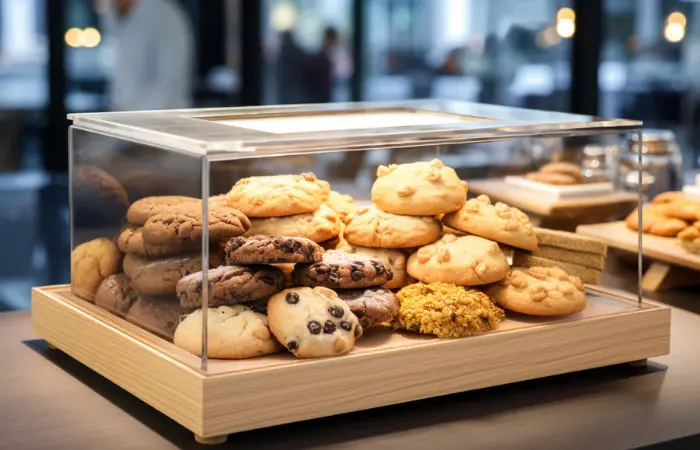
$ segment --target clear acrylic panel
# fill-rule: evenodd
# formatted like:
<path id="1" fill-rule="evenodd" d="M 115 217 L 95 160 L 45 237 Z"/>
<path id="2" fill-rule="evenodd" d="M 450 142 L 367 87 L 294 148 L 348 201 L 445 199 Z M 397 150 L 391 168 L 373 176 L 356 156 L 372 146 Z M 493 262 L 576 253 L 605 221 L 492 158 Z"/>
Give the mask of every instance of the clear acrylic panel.
<path id="1" fill-rule="evenodd" d="M 479 332 L 495 329 L 501 319 L 539 313 L 499 300 L 502 290 L 518 288 L 517 276 L 564 286 L 561 295 L 572 296 L 586 287 L 589 309 L 547 311 L 542 323 L 616 311 L 600 304 L 615 295 L 609 288 L 632 288 L 640 300 L 641 257 L 633 251 L 641 243 L 639 207 L 644 168 L 641 152 L 629 143 L 638 123 L 469 104 L 451 104 L 449 109 L 407 110 L 400 105 L 364 104 L 347 109 L 307 106 L 301 111 L 265 108 L 88 115 L 71 129 L 71 212 L 73 260 L 72 293 L 165 340 L 184 363 L 213 374 L 297 357 L 327 356 L 349 352 L 360 335 L 387 321 L 403 332 L 416 332 L 415 324 L 377 313 L 389 299 L 408 295 L 416 282 L 463 286 L 507 306 L 504 312 L 484 318 Z M 221 151 L 205 146 L 190 152 L 197 125 L 179 129 L 170 127 L 158 147 L 149 139 L 157 128 L 191 117 L 207 117 L 195 123 L 218 125 L 215 141 L 200 136 L 200 142 L 240 142 L 239 151 Z M 627 285 L 605 274 L 606 248 L 616 239 L 627 239 L 629 259 Z M 383 286 L 382 298 L 352 303 L 358 293 Z M 453 111 L 490 112 L 472 117 L 449 113 Z M 313 293 L 319 304 L 309 304 L 309 289 L 330 288 Z M 443 337 L 456 333 L 448 322 Z M 474 127 L 463 134 L 465 122 Z M 250 143 L 268 143 L 263 149 Z M 148 126 L 138 127 L 137 118 Z"/>

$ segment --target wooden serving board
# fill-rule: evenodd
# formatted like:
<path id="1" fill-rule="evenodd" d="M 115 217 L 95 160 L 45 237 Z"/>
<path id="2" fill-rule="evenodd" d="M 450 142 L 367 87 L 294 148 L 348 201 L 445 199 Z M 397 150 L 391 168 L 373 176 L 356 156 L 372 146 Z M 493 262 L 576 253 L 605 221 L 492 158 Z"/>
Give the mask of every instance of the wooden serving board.
<path id="1" fill-rule="evenodd" d="M 596 223 L 619 218 L 630 212 L 637 206 L 638 196 L 632 193 L 617 191 L 607 195 L 561 199 L 557 199 L 545 194 L 525 189 L 506 182 L 504 178 L 490 178 L 492 179 L 474 180 L 469 182 L 469 194 L 473 196 L 484 194 L 490 197 L 493 203 L 499 201 L 519 209 L 531 216 L 535 225 L 551 228 L 574 231 L 577 225 L 591 223 Z"/>
<path id="2" fill-rule="evenodd" d="M 682 248 L 676 238 L 663 237 L 646 234 L 642 235 L 642 255 L 655 261 L 645 272 L 642 282 L 644 289 L 654 292 L 675 287 L 694 285 L 700 283 L 698 274 L 693 271 L 700 271 L 700 256 L 689 252 Z M 596 238 L 604 242 L 610 247 L 633 253 L 638 253 L 638 233 L 627 227 L 624 221 L 588 225 L 580 225 L 577 229 L 577 233 Z"/>
<path id="3" fill-rule="evenodd" d="M 509 313 L 499 330 L 463 339 L 444 340 L 383 329 L 368 330 L 351 354 L 333 358 L 299 360 L 286 353 L 242 361 L 210 361 L 207 370 L 201 370 L 200 359 L 87 302 L 71 296 L 68 285 L 32 289 L 32 315 L 34 331 L 52 345 L 91 368 L 191 430 L 199 442 L 220 443 L 231 433 L 349 412 L 597 367 L 640 360 L 669 353 L 670 340 L 670 309 L 598 292 L 589 294 L 589 306 L 583 313 L 563 318 L 538 318 Z"/>

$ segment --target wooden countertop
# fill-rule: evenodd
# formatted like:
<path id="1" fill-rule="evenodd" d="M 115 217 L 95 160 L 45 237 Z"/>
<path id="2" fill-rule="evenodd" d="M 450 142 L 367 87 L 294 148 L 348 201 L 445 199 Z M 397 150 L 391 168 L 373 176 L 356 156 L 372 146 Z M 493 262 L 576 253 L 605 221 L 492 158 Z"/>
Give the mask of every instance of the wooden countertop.
<path id="1" fill-rule="evenodd" d="M 673 307 L 671 354 L 654 360 L 646 367 L 617 366 L 538 380 L 323 419 L 232 435 L 227 444 L 214 448 L 297 449 L 301 448 L 368 449 L 490 449 L 497 448 L 538 449 L 631 448 L 700 434 L 700 315 Z M 48 351 L 46 343 L 31 333 L 29 312 L 0 313 L 0 359 L 4 361 L 0 376 L 0 449 L 69 448 L 73 449 L 118 448 L 145 448 L 150 449 L 197 448 L 191 433 L 137 399 L 62 353 Z M 666 297 L 666 303 L 685 302 L 685 306 L 700 312 L 700 299 Z"/>

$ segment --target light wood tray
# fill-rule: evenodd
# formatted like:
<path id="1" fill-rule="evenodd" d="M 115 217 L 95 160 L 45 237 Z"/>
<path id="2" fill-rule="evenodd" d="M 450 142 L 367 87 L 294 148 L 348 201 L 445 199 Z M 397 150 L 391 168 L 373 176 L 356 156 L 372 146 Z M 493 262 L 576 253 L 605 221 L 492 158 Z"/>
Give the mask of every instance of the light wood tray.
<path id="1" fill-rule="evenodd" d="M 530 317 L 509 313 L 499 330 L 464 339 L 445 340 L 382 329 L 368 330 L 351 354 L 340 357 L 300 361 L 287 353 L 240 361 L 210 360 L 207 372 L 200 370 L 200 359 L 89 303 L 71 296 L 68 285 L 32 289 L 32 314 L 34 331 L 51 344 L 109 379 L 194 432 L 198 442 L 220 443 L 230 433 L 327 416 L 597 367 L 646 359 L 668 353 L 670 342 L 670 309 L 636 302 L 622 296 L 606 297 L 600 292 L 589 294 L 589 306 L 583 313 L 560 319 Z"/>
<path id="2" fill-rule="evenodd" d="M 698 274 L 693 271 L 700 271 L 700 256 L 689 252 L 682 248 L 676 238 L 661 237 L 643 233 L 642 251 L 643 255 L 655 261 L 645 272 L 642 282 L 643 289 L 654 292 L 675 287 L 699 284 Z M 596 238 L 604 242 L 609 246 L 627 252 L 638 253 L 638 233 L 627 227 L 624 221 L 588 225 L 579 225 L 576 233 Z"/>

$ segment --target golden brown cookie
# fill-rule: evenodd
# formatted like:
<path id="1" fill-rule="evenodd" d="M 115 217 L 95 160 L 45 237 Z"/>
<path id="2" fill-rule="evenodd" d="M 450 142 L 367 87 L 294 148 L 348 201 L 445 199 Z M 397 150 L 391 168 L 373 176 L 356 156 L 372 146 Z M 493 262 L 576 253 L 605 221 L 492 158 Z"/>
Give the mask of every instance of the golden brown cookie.
<path id="1" fill-rule="evenodd" d="M 322 205 L 313 212 L 282 217 L 254 218 L 250 220 L 251 224 L 250 228 L 246 236 L 260 235 L 297 237 L 306 238 L 318 243 L 334 238 L 339 234 L 341 224 L 335 212 L 326 205 Z"/>
<path id="2" fill-rule="evenodd" d="M 407 271 L 411 276 L 425 283 L 440 282 L 465 286 L 476 286 L 495 282 L 504 278 L 510 269 L 505 255 L 497 243 L 477 236 L 468 236 L 458 237 L 448 233 L 435 243 L 422 247 L 408 258 Z"/>
<path id="3" fill-rule="evenodd" d="M 152 216 L 145 223 L 142 231 L 143 239 L 147 244 L 170 245 L 177 245 L 185 241 L 194 241 L 201 240 L 203 231 L 202 213 L 197 207 L 190 210 L 173 210 Z M 250 220 L 237 209 L 226 207 L 210 209 L 208 216 L 208 227 L 210 240 L 221 240 L 244 234 L 250 227 Z"/>
<path id="4" fill-rule="evenodd" d="M 407 252 L 403 249 L 395 249 L 373 248 L 363 247 L 348 244 L 338 248 L 338 250 L 368 258 L 378 260 L 382 262 L 393 271 L 393 278 L 382 285 L 383 288 L 390 289 L 400 288 L 416 281 L 406 272 Z"/>
<path id="5" fill-rule="evenodd" d="M 132 287 L 141 294 L 149 296 L 158 296 L 176 293 L 176 286 L 179 280 L 185 276 L 202 270 L 202 259 L 199 253 L 189 254 L 169 257 L 153 260 L 144 259 L 132 254 L 125 255 L 123 266 L 124 272 L 130 279 Z M 223 262 L 222 254 L 218 252 L 211 252 L 209 260 L 210 268 L 215 268 Z"/>
<path id="6" fill-rule="evenodd" d="M 581 168 L 577 165 L 569 162 L 554 162 L 543 165 L 537 172 L 545 174 L 558 174 L 567 175 L 574 178 L 579 182 L 581 181 L 583 177 L 581 172 Z"/>
<path id="7" fill-rule="evenodd" d="M 532 251 L 537 248 L 537 239 L 535 235 L 528 216 L 518 209 L 499 202 L 493 206 L 488 196 L 481 195 L 474 199 L 470 199 L 459 211 L 446 215 L 443 219 L 443 223 L 453 228 L 515 247 Z"/>
<path id="8" fill-rule="evenodd" d="M 123 273 L 120 273 L 110 276 L 104 279 L 98 288 L 94 296 L 94 304 L 118 316 L 124 317 L 138 297 L 138 294 L 132 289 L 129 278 Z"/>
<path id="9" fill-rule="evenodd" d="M 654 204 L 650 205 L 645 205 L 642 210 L 642 232 L 655 235 L 667 237 L 675 237 L 681 231 L 687 227 L 687 223 L 682 220 L 668 217 L 665 213 L 665 204 Z M 626 219 L 626 223 L 629 228 L 636 231 L 638 230 L 638 209 L 635 209 Z"/>
<path id="10" fill-rule="evenodd" d="M 348 243 L 364 247 L 387 248 L 404 248 L 417 247 L 429 244 L 439 239 L 442 229 L 441 223 L 431 216 L 413 216 L 390 214 L 373 206 L 359 209 L 346 218 L 344 236 Z"/>
<path id="11" fill-rule="evenodd" d="M 130 225 L 124 228 L 118 237 L 117 242 L 120 251 L 129 254 L 134 254 L 144 258 L 160 258 L 160 257 L 196 251 L 201 249 L 201 239 L 197 240 L 178 241 L 167 244 L 149 244 L 143 241 L 142 227 Z"/>
<path id="12" fill-rule="evenodd" d="M 197 208 L 201 209 L 201 200 L 193 197 L 177 196 L 153 196 L 140 199 L 132 204 L 127 212 L 127 219 L 131 224 L 142 225 L 151 217 L 155 215 L 160 214 L 174 208 L 175 209 L 185 208 L 188 210 Z"/>
<path id="13" fill-rule="evenodd" d="M 568 174 L 535 172 L 531 172 L 525 175 L 526 179 L 537 182 L 554 185 L 572 185 L 579 184 L 580 181 L 575 177 Z"/>
<path id="14" fill-rule="evenodd" d="M 694 224 L 681 231 L 678 236 L 681 246 L 691 253 L 695 253 L 700 254 L 700 221 L 696 221 Z"/>
<path id="15" fill-rule="evenodd" d="M 530 267 L 532 268 L 513 268 L 507 277 L 500 282 L 486 288 L 485 292 L 497 303 L 507 309 L 525 314 L 543 316 L 556 316 L 573 314 L 584 310 L 586 306 L 586 296 L 584 288 L 581 282 L 578 278 L 570 276 L 559 268 Z"/>
<path id="16" fill-rule="evenodd" d="M 241 210 L 246 216 L 258 218 L 287 216 L 314 212 L 328 199 L 330 190 L 329 184 L 322 180 L 317 179 L 313 173 L 306 173 L 299 175 L 287 175 L 252 177 L 239 180 L 227 194 L 228 206 Z"/>
<path id="17" fill-rule="evenodd" d="M 104 279 L 119 272 L 121 261 L 121 255 L 117 247 L 112 240 L 105 238 L 98 238 L 79 245 L 74 249 L 71 255 L 71 285 L 73 294 L 88 301 L 92 302 L 95 294 L 98 288 Z"/>
<path id="18" fill-rule="evenodd" d="M 399 313 L 392 324 L 393 328 L 424 334 L 432 334 L 440 338 L 455 338 L 468 336 L 497 329 L 504 316 L 504 311 L 496 306 L 483 292 L 445 283 L 436 282 L 428 284 L 417 283 L 404 287 L 397 293 L 400 303 Z"/>
<path id="19" fill-rule="evenodd" d="M 336 212 L 336 213 L 341 221 L 343 223 L 348 214 L 352 213 L 356 208 L 354 200 L 351 196 L 342 194 L 335 191 L 330 191 L 329 197 L 326 201 L 326 205 Z"/>
<path id="20" fill-rule="evenodd" d="M 526 268 L 534 267 L 559 268 L 563 270 L 568 274 L 576 277 L 580 279 L 583 284 L 600 284 L 602 276 L 602 270 L 592 268 L 579 264 L 552 260 L 538 256 L 534 256 L 527 252 L 518 251 L 514 253 L 513 264 L 514 266 Z"/>
<path id="21" fill-rule="evenodd" d="M 696 220 L 700 220 L 700 202 L 697 202 L 689 200 L 682 200 L 664 204 L 661 210 L 663 214 L 670 218 L 680 219 L 688 222 L 692 222 Z"/>
<path id="22" fill-rule="evenodd" d="M 377 178 L 372 188 L 371 199 L 378 208 L 388 213 L 405 215 L 422 216 L 434 216 L 455 211 L 462 207 L 466 201 L 466 192 L 461 181 L 453 169 L 444 165 L 440 160 L 435 159 L 431 161 L 378 167 Z"/>
<path id="23" fill-rule="evenodd" d="M 665 204 L 674 202 L 679 201 L 683 201 L 687 199 L 685 195 L 682 191 L 669 191 L 667 192 L 663 192 L 657 195 L 652 199 L 651 204 Z"/>

